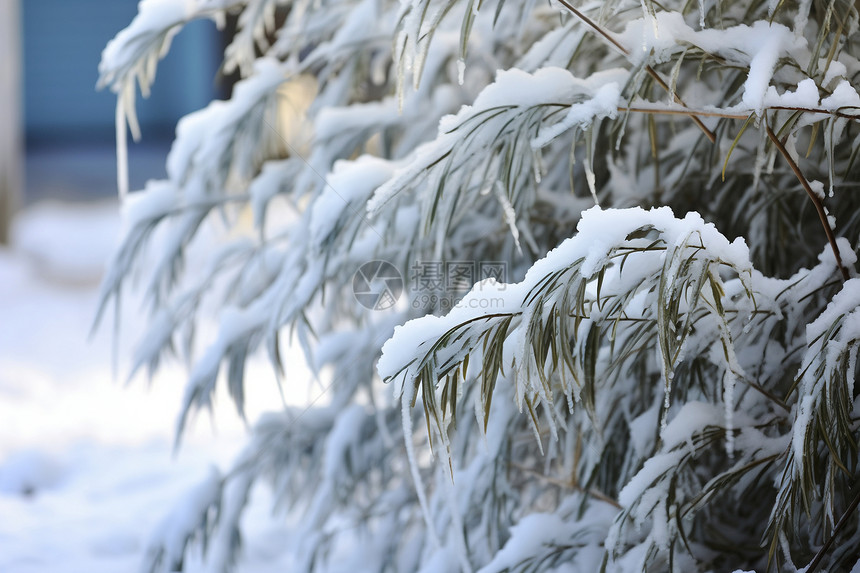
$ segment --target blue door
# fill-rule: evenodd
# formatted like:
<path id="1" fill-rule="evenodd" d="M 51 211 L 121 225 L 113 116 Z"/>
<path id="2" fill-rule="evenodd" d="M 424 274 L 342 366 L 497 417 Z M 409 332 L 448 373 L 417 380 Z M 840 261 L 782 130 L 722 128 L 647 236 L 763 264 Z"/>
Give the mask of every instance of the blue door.
<path id="1" fill-rule="evenodd" d="M 25 132 L 29 143 L 59 143 L 84 140 L 107 141 L 113 139 L 115 98 L 109 90 L 95 91 L 101 52 L 108 41 L 131 21 L 137 10 L 137 0 L 26 0 L 21 2 L 23 25 L 22 31 Z M 148 100 L 138 99 L 138 111 L 144 139 L 170 138 L 180 117 L 207 104 L 214 97 L 221 39 L 212 21 L 193 22 L 175 38 L 170 52 L 160 65 L 152 95 Z"/>

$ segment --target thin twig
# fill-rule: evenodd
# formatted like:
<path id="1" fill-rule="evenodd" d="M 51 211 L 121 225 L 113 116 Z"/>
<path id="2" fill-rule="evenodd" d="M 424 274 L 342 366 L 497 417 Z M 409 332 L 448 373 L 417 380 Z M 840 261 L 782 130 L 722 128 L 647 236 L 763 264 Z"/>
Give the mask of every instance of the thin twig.
<path id="1" fill-rule="evenodd" d="M 836 110 L 830 110 L 817 108 L 813 108 L 790 106 L 770 106 L 768 109 L 816 114 L 830 115 L 830 116 L 839 118 L 848 119 L 856 121 L 860 120 L 860 116 L 858 113 L 850 114 Z"/>
<path id="2" fill-rule="evenodd" d="M 584 14 L 570 4 L 565 0 L 558 0 L 564 6 L 582 21 L 614 46 L 625 55 L 630 56 L 630 51 L 607 32 Z"/>
<path id="3" fill-rule="evenodd" d="M 671 95 L 675 102 L 685 107 L 687 106 L 683 101 L 665 82 L 650 65 L 646 65 L 646 70 L 659 85 Z M 716 143 L 716 136 L 696 115 L 690 116 L 693 121 L 704 133 L 711 143 Z"/>
<path id="4" fill-rule="evenodd" d="M 841 272 L 843 279 L 847 281 L 850 277 L 848 271 L 842 261 L 833 231 L 828 221 L 821 198 L 816 194 L 783 144 L 773 131 L 769 125 L 766 125 L 766 132 L 769 138 L 785 159 L 809 196 L 815 207 L 831 248 L 834 254 L 837 265 Z"/>
<path id="5" fill-rule="evenodd" d="M 683 110 L 652 110 L 645 108 L 630 108 L 618 107 L 619 111 L 625 111 L 685 115 L 689 116 L 704 133 L 713 144 L 716 139 L 714 133 L 703 124 L 698 117 L 717 117 L 733 119 L 746 119 L 749 115 L 734 114 L 715 112 L 707 112 L 699 110 L 691 110 L 687 112 Z M 566 0 L 558 0 L 563 6 L 604 39 L 626 56 L 630 56 L 630 51 L 609 33 Z M 855 121 L 860 120 L 860 108 L 857 113 L 851 114 L 835 110 L 789 106 L 771 106 L 770 109 L 828 115 L 834 117 L 849 119 Z M 645 70 L 658 84 L 662 88 L 670 94 L 676 103 L 686 108 L 688 107 L 678 95 L 673 91 L 652 66 L 646 65 Z"/>
<path id="6" fill-rule="evenodd" d="M 693 117 L 699 116 L 704 117 L 716 117 L 730 119 L 735 119 L 744 120 L 748 118 L 748 114 L 743 115 L 716 111 L 707 111 L 692 109 L 657 108 L 639 107 L 618 107 L 618 112 L 628 112 L 661 115 L 681 115 Z"/>
<path id="7" fill-rule="evenodd" d="M 627 112 L 646 113 L 662 115 L 679 115 L 709 117 L 716 117 L 730 119 L 746 120 L 749 116 L 749 113 L 743 114 L 726 112 L 711 110 L 708 111 L 699 109 L 685 108 L 637 107 L 617 107 L 618 112 Z M 848 114 L 841 112 L 815 108 L 805 108 L 781 106 L 770 106 L 763 109 L 766 111 L 772 110 L 783 111 L 792 111 L 813 114 L 829 115 L 829 116 L 842 119 L 848 119 L 854 121 L 860 121 L 860 115 L 852 114 Z"/>
<path id="8" fill-rule="evenodd" d="M 599 35 L 605 39 L 626 56 L 630 56 L 630 51 L 611 35 L 575 7 L 565 0 L 559 0 L 560 5 L 561 4 Z M 675 102 L 685 107 L 687 107 L 683 101 L 665 82 L 651 65 L 646 65 L 645 70 L 658 84 L 662 88 L 669 93 Z M 716 136 L 699 118 L 694 115 L 690 115 L 691 118 L 713 144 L 716 140 Z"/>

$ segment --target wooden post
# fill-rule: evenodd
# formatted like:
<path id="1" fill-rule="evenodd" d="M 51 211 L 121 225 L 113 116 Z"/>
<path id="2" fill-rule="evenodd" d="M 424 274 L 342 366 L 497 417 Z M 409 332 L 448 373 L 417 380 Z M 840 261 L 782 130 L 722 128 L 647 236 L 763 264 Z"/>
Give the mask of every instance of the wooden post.
<path id="1" fill-rule="evenodd" d="M 21 60 L 20 31 L 21 25 L 19 0 L 0 0 L 0 244 L 8 244 L 11 220 L 21 201 L 23 173 L 21 98 Z"/>

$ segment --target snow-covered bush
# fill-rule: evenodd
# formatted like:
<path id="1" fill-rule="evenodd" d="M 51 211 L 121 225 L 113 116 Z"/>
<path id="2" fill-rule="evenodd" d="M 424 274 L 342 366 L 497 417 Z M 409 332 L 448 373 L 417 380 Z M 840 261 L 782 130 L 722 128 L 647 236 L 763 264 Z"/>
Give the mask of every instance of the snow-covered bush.
<path id="1" fill-rule="evenodd" d="M 151 328 L 137 354 L 137 366 L 155 370 L 166 354 L 177 353 L 193 363 L 179 418 L 178 438 L 190 413 L 211 403 L 221 379 L 240 412 L 254 381 L 245 376 L 246 359 L 260 349 L 289 387 L 291 367 L 282 358 L 287 338 L 300 345 L 328 392 L 305 409 L 280 408 L 260 420 L 231 471 L 213 474 L 181 502 L 154 537 L 144 569 L 179 571 L 194 542 L 202 542 L 211 571 L 231 569 L 241 550 L 240 518 L 254 483 L 267 482 L 297 533 L 284 542 L 296 556 L 295 571 L 693 571 L 854 570 L 860 546 L 857 355 L 860 344 L 860 278 L 854 278 L 860 223 L 859 167 L 858 12 L 848 0 L 633 1 L 375 0 L 141 0 L 137 18 L 104 49 L 101 82 L 116 92 L 121 191 L 126 126 L 136 135 L 135 83 L 145 95 L 172 37 L 189 20 L 238 18 L 237 32 L 224 54 L 224 70 L 242 75 L 232 95 L 182 119 L 167 161 L 168 178 L 127 196 L 127 230 L 103 286 L 103 307 L 118 299 L 133 277 L 141 277 L 152 309 Z M 186 272 L 186 257 L 203 227 L 223 230 L 221 244 Z M 193 357 L 195 332 L 211 308 L 221 324 L 202 355 Z M 157 243 L 156 263 L 142 253 Z M 480 271 L 451 276 L 458 265 Z"/>

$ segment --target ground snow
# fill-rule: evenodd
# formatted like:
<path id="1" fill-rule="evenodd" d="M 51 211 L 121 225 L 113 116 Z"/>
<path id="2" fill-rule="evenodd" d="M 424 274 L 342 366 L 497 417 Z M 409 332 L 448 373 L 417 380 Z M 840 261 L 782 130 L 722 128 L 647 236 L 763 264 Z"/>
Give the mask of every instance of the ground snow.
<path id="1" fill-rule="evenodd" d="M 185 369 L 170 363 L 149 388 L 139 378 L 126 388 L 111 373 L 111 321 L 88 342 L 88 334 L 95 308 L 99 279 L 119 229 L 118 207 L 111 203 L 84 207 L 55 204 L 38 206 L 22 213 L 15 222 L 12 248 L 0 250 L 0 399 L 0 573 L 111 573 L 136 570 L 154 528 L 182 495 L 205 478 L 213 464 L 225 469 L 243 444 L 246 431 L 226 397 L 216 402 L 214 427 L 204 415 L 192 427 L 179 455 L 172 457 L 172 431 L 186 378 Z M 289 570 L 290 556 L 283 550 L 290 533 L 277 517 L 271 517 L 271 500 L 267 491 L 256 489 L 244 523 L 248 536 L 239 571 L 270 572 Z M 119 372 L 128 372 L 131 345 L 139 334 L 134 318 L 140 303 L 130 300 L 123 312 L 126 330 L 119 349 Z M 249 404 L 251 416 L 281 403 L 273 384 L 271 396 L 260 383 L 250 397 L 259 396 L 260 403 Z M 260 359 L 250 366 L 262 375 L 270 370 Z M 203 565 L 192 558 L 189 571 L 204 571 Z M 303 388 L 289 401 L 305 401 Z"/>

